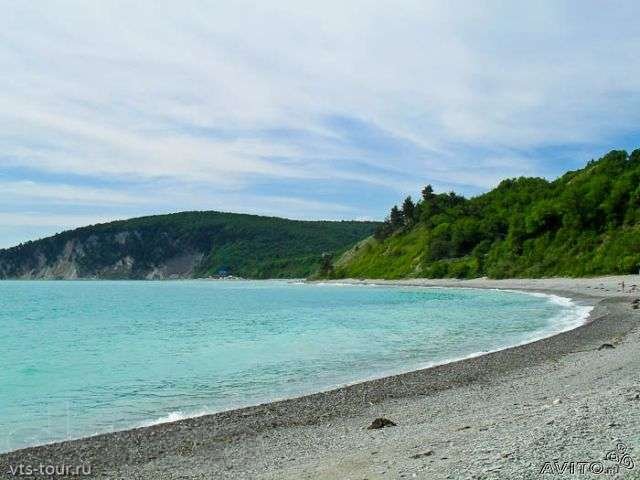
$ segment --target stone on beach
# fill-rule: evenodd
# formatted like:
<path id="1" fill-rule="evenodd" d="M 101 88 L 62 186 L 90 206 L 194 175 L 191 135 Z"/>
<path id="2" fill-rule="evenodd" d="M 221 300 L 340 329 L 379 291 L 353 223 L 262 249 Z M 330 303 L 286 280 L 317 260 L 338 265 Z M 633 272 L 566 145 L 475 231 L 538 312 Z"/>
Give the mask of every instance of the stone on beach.
<path id="1" fill-rule="evenodd" d="M 371 430 L 372 429 L 379 429 L 387 427 L 398 426 L 394 422 L 388 419 L 383 417 L 380 417 L 375 419 L 367 429 Z"/>
<path id="2" fill-rule="evenodd" d="M 421 453 L 415 454 L 410 456 L 411 459 L 418 459 L 433 455 L 433 450 L 428 450 L 426 451 Z"/>

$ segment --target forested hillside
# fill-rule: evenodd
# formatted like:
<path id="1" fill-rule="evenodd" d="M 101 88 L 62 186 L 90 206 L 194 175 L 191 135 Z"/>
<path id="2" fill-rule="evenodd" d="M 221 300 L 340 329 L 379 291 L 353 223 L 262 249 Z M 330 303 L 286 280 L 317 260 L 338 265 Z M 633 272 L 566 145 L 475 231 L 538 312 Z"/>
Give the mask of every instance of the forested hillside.
<path id="1" fill-rule="evenodd" d="M 541 178 L 522 178 L 504 180 L 492 191 L 469 200 L 452 192 L 436 194 L 430 186 L 424 188 L 421 199 L 415 203 L 408 197 L 401 207 L 393 207 L 387 220 L 377 230 L 373 238 L 365 240 L 349 251 L 333 265 L 325 268 L 324 275 L 334 277 L 396 278 L 413 276 L 466 278 L 487 276 L 495 278 L 557 276 L 582 276 L 623 273 L 637 273 L 640 266 L 640 150 L 635 150 L 630 156 L 624 151 L 612 151 L 598 161 L 591 161 L 583 169 L 570 172 L 551 182 Z"/>
<path id="2" fill-rule="evenodd" d="M 0 278 L 185 278 L 215 276 L 219 274 L 255 278 L 281 278 L 304 277 L 318 270 L 323 254 L 339 254 L 358 241 L 370 235 L 378 224 L 374 222 L 361 222 L 297 221 L 271 217 L 204 211 L 144 217 L 85 227 L 0 251 Z"/>

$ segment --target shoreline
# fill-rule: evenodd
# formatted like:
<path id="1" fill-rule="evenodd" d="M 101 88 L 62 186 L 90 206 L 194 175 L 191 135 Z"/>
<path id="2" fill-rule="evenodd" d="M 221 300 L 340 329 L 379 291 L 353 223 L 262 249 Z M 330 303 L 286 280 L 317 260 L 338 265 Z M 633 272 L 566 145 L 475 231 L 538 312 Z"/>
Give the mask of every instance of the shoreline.
<path id="1" fill-rule="evenodd" d="M 467 360 L 525 345 L 545 339 L 577 328 L 590 322 L 591 316 L 596 304 L 588 303 L 589 310 L 581 316 L 580 323 L 572 324 L 566 329 L 548 331 L 544 330 L 530 332 L 533 336 L 517 343 L 490 350 L 473 352 L 467 355 L 424 363 L 403 370 L 380 372 L 368 376 L 343 383 L 332 385 L 308 392 L 301 392 L 293 396 L 276 398 L 255 404 L 226 408 L 222 410 L 187 414 L 182 415 L 182 412 L 169 412 L 163 416 L 143 421 L 138 424 L 123 429 L 80 436 L 73 438 L 32 445 L 8 451 L 0 451 L 0 456 L 23 450 L 46 447 L 60 443 L 85 440 L 99 436 L 140 429 L 197 418 L 211 416 L 287 401 L 294 401 L 308 396 L 323 394 L 351 386 L 429 369 Z M 437 286 L 418 284 L 379 283 L 375 280 L 360 280 L 347 279 L 334 281 L 306 281 L 301 283 L 314 284 L 324 284 L 342 286 L 403 287 L 454 289 L 488 290 L 539 296 L 550 299 L 568 300 L 574 307 L 578 306 L 573 298 L 537 291 L 530 291 L 518 289 L 494 288 L 487 288 L 468 286 Z M 291 279 L 286 282 L 299 282 L 299 279 Z M 194 279 L 198 280 L 221 280 L 219 279 Z M 173 418 L 175 413 L 181 413 L 178 417 Z"/>
<path id="2" fill-rule="evenodd" d="M 290 440 L 296 437 L 298 429 L 323 430 L 325 424 L 338 420 L 351 422 L 378 407 L 400 401 L 416 402 L 470 386 L 487 385 L 528 369 L 546 366 L 576 352 L 592 351 L 613 338 L 624 339 L 637 325 L 637 318 L 631 312 L 627 296 L 612 289 L 619 277 L 601 277 L 596 279 L 490 280 L 404 280 L 392 282 L 373 280 L 369 283 L 385 285 L 473 288 L 496 288 L 561 296 L 594 305 L 586 323 L 547 337 L 496 351 L 395 375 L 359 382 L 319 393 L 165 423 L 28 448 L 0 454 L 0 464 L 5 473 L 9 465 L 41 463 L 44 458 L 51 463 L 77 464 L 79 458 L 91 465 L 96 478 L 117 478 L 137 475 L 141 478 L 157 478 L 152 472 L 167 469 L 167 464 L 208 458 L 199 471 L 213 475 L 224 473 L 224 478 L 234 478 L 242 473 L 237 467 L 227 471 L 230 462 L 229 445 L 237 446 L 239 460 L 244 458 L 247 469 L 263 460 L 243 451 L 259 439 L 274 431 Z M 276 462 L 269 471 L 283 473 Z M 283 447 L 280 443 L 274 442 L 267 449 Z M 606 290 L 600 290 L 598 283 L 607 285 Z M 360 420 L 357 424 L 364 428 L 367 422 Z M 199 478 L 195 471 L 188 478 Z M 355 284 L 362 284 L 360 280 L 351 280 Z M 624 277 L 636 281 L 637 277 Z"/>

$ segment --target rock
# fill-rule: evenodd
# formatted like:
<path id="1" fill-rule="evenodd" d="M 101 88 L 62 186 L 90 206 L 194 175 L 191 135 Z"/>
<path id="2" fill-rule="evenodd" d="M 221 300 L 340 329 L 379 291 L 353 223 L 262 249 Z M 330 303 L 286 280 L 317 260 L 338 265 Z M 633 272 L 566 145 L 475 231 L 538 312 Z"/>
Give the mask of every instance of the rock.
<path id="1" fill-rule="evenodd" d="M 596 350 L 600 351 L 606 349 L 613 349 L 616 347 L 612 344 L 608 343 L 604 343 Z"/>
<path id="2" fill-rule="evenodd" d="M 433 455 L 433 450 L 428 450 L 426 451 L 421 453 L 415 454 L 410 456 L 411 459 L 418 459 L 426 457 Z"/>
<path id="3" fill-rule="evenodd" d="M 371 430 L 372 429 L 379 429 L 387 427 L 397 426 L 394 422 L 388 419 L 383 417 L 380 417 L 375 419 L 367 429 Z"/>

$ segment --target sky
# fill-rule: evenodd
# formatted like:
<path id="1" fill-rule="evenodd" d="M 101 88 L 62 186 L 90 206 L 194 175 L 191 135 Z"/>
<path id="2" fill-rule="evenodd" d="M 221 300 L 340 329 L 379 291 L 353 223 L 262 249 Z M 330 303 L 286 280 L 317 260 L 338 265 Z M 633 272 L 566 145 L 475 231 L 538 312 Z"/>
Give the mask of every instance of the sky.
<path id="1" fill-rule="evenodd" d="M 0 245 L 6 247 L 82 225 L 143 215 L 189 210 L 215 210 L 272 215 L 302 219 L 383 219 L 391 206 L 410 194 L 416 199 L 423 185 L 473 196 L 491 189 L 503 178 L 525 175 L 553 178 L 611 150 L 640 147 L 640 2 L 542 1 L 284 1 L 70 1 L 24 2 L 0 1 Z"/>

